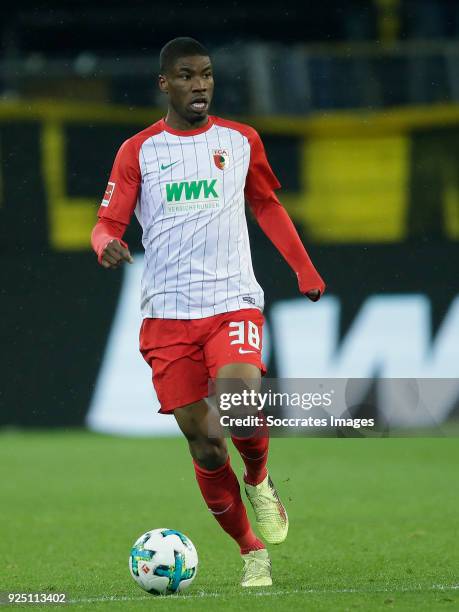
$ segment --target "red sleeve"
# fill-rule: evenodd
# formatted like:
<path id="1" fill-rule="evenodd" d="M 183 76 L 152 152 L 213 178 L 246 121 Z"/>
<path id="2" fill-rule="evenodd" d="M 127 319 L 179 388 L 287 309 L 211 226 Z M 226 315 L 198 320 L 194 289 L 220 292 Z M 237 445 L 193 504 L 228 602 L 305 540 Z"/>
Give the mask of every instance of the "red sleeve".
<path id="1" fill-rule="evenodd" d="M 251 157 L 246 182 L 245 194 L 251 209 L 259 225 L 290 266 L 297 276 L 300 292 L 304 294 L 313 289 L 319 289 L 321 296 L 325 289 L 325 283 L 315 268 L 287 212 L 278 199 L 273 190 L 279 188 L 280 184 L 269 165 L 261 139 L 256 132 L 248 138 L 251 146 Z"/>
<path id="2" fill-rule="evenodd" d="M 118 239 L 124 248 L 128 248 L 128 244 L 121 239 L 127 227 L 126 224 L 110 220 L 111 219 L 99 219 L 92 231 L 91 238 L 91 244 L 98 257 L 99 264 L 101 261 L 102 255 L 106 246 L 114 239 Z"/>
<path id="3" fill-rule="evenodd" d="M 259 225 L 296 274 L 300 292 L 304 294 L 313 289 L 319 289 L 321 296 L 325 289 L 325 283 L 315 268 L 287 212 L 273 192 L 270 198 L 263 200 L 249 202 L 250 206 Z"/>
<path id="4" fill-rule="evenodd" d="M 123 143 L 116 156 L 105 193 L 102 200 L 98 213 L 99 218 L 106 218 L 126 224 L 129 224 L 132 215 L 136 206 L 140 183 L 141 183 L 141 175 L 138 156 L 139 152 L 138 142 L 131 137 Z"/>
<path id="5" fill-rule="evenodd" d="M 246 179 L 245 190 L 246 199 L 250 202 L 271 196 L 273 191 L 281 187 L 280 183 L 271 168 L 267 159 L 264 147 L 259 135 L 254 129 L 249 129 L 246 134 L 248 138 L 250 146 L 250 159 L 248 171 Z"/>

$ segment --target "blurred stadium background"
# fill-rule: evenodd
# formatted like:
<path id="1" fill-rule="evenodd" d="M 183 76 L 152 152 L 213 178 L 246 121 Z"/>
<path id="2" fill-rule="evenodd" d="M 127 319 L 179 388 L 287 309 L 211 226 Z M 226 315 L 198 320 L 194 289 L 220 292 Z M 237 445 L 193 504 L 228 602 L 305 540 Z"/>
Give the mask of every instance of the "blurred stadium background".
<path id="1" fill-rule="evenodd" d="M 314 307 L 298 296 L 293 274 L 257 227 L 251 226 L 255 271 L 267 295 L 266 357 L 271 377 L 343 376 L 366 377 L 384 376 L 457 378 L 459 363 L 459 302 L 456 295 L 459 257 L 459 4 L 443 0 L 384 0 L 339 2 L 332 0 L 306 8 L 304 3 L 276 4 L 231 2 L 218 7 L 170 1 L 160 9 L 137 2 L 96 5 L 83 1 L 47 3 L 46 9 L 22 1 L 1 9 L 0 114 L 1 159 L 0 212 L 2 344 L 3 348 L 0 425 L 42 427 L 85 424 L 104 431 L 159 433 L 174 425 L 152 415 L 156 410 L 147 368 L 137 351 L 139 255 L 135 266 L 113 275 L 98 268 L 88 240 L 115 153 L 123 140 L 161 116 L 165 107 L 156 87 L 157 55 L 164 42 L 177 35 L 189 34 L 203 41 L 210 48 L 216 70 L 216 92 L 213 112 L 249 122 L 261 132 L 271 162 L 284 187 L 280 198 L 292 215 L 317 266 L 329 284 L 327 297 Z M 135 220 L 126 237 L 134 251 L 140 250 L 139 229 Z M 454 414 L 457 397 L 433 416 L 438 421 Z"/>

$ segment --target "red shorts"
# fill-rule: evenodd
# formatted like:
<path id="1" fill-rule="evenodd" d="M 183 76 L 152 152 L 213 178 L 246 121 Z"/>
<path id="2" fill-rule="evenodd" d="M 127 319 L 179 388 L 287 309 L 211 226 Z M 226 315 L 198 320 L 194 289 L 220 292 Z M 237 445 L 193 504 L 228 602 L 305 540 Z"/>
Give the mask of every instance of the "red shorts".
<path id="1" fill-rule="evenodd" d="M 149 318 L 144 319 L 140 331 L 140 350 L 144 358 L 152 369 L 153 383 L 161 406 L 160 413 L 171 413 L 175 409 L 205 398 L 209 395 L 209 379 L 214 379 L 219 368 L 227 364 L 241 362 L 255 364 L 265 374 L 266 368 L 261 359 L 263 315 L 259 309 L 244 309 L 199 319 L 184 320 Z"/>

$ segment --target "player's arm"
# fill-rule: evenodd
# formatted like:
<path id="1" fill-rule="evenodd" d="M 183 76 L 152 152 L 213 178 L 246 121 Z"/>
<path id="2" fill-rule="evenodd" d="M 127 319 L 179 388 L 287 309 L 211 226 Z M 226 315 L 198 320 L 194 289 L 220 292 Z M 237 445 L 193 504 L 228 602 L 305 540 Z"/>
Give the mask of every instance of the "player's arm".
<path id="1" fill-rule="evenodd" d="M 125 260 L 129 263 L 133 263 L 133 259 L 130 253 L 127 243 L 122 240 L 124 233 L 127 228 L 126 224 L 102 218 L 98 220 L 92 231 L 91 238 L 91 244 L 98 257 L 99 263 L 106 268 L 117 269 Z"/>
<path id="2" fill-rule="evenodd" d="M 263 145 L 258 135 L 255 131 L 253 135 L 249 140 L 251 145 L 251 155 L 249 168 L 246 181 L 245 195 L 251 209 L 257 221 L 261 228 L 297 275 L 300 292 L 313 301 L 317 301 L 325 290 L 325 283 L 315 268 L 302 242 L 294 225 L 287 212 L 273 191 L 281 186 L 268 163 Z"/>
<path id="3" fill-rule="evenodd" d="M 125 261 L 129 263 L 133 262 L 128 246 L 122 239 L 136 206 L 141 179 L 137 148 L 133 140 L 129 139 L 123 143 L 118 152 L 114 162 L 108 185 L 98 212 L 99 219 L 92 231 L 91 238 L 91 243 L 101 265 L 106 268 L 116 269 Z"/>

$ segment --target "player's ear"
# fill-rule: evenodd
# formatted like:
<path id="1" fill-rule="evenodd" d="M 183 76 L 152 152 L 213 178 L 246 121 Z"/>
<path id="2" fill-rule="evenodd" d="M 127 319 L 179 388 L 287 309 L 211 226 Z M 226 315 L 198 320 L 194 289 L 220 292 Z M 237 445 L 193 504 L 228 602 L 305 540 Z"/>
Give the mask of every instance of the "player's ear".
<path id="1" fill-rule="evenodd" d="M 158 80 L 158 84 L 159 88 L 162 93 L 168 93 L 168 89 L 167 78 L 165 75 L 159 74 Z"/>

